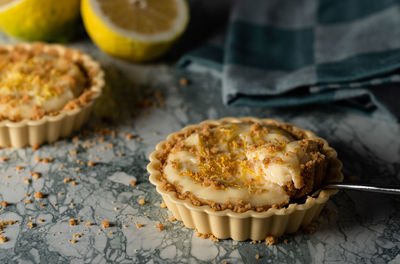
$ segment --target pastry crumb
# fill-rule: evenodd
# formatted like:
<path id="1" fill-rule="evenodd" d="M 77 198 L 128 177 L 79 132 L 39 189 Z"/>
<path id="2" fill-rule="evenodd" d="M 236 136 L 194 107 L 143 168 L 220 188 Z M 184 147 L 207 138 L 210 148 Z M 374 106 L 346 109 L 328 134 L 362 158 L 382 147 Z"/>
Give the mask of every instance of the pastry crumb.
<path id="1" fill-rule="evenodd" d="M 24 183 L 29 184 L 30 182 L 31 181 L 27 178 L 24 178 L 23 181 Z"/>
<path id="2" fill-rule="evenodd" d="M 167 219 L 166 218 L 166 222 L 175 222 L 177 219 L 173 216 Z"/>
<path id="3" fill-rule="evenodd" d="M 36 163 L 41 162 L 41 158 L 40 157 L 36 157 L 35 160 L 35 162 L 38 162 Z"/>
<path id="4" fill-rule="evenodd" d="M 2 162 L 5 162 L 9 160 L 9 158 L 7 157 L 2 156 L 1 159 Z"/>
<path id="5" fill-rule="evenodd" d="M 265 244 L 269 245 L 273 245 L 277 243 L 277 238 L 273 236 L 267 236 L 265 239 Z"/>
<path id="6" fill-rule="evenodd" d="M 88 164 L 89 167 L 93 167 L 95 164 L 95 162 L 93 161 L 89 161 Z"/>
<path id="7" fill-rule="evenodd" d="M 256 254 L 255 257 L 255 259 L 260 259 L 260 255 L 258 254 Z"/>
<path id="8" fill-rule="evenodd" d="M 34 192 L 34 197 L 37 199 L 42 199 L 44 196 L 43 192 L 39 191 L 38 192 Z"/>
<path id="9" fill-rule="evenodd" d="M 93 223 L 89 221 L 88 223 L 87 221 L 85 225 L 88 226 L 92 226 L 93 224 Z"/>
<path id="10" fill-rule="evenodd" d="M 130 185 L 132 186 L 136 185 L 137 181 L 136 180 L 132 180 L 131 182 L 130 180 Z"/>
<path id="11" fill-rule="evenodd" d="M 39 179 L 41 177 L 40 173 L 36 172 L 31 172 L 31 175 L 35 181 L 36 180 Z"/>
<path id="12" fill-rule="evenodd" d="M 0 203 L 3 208 L 7 207 L 8 205 L 9 204 L 5 201 L 1 201 Z"/>
<path id="13" fill-rule="evenodd" d="M 129 134 L 126 134 L 125 138 L 128 140 L 130 140 L 134 138 L 134 135 L 131 133 L 127 133 Z"/>
<path id="14" fill-rule="evenodd" d="M 70 202 L 70 206 L 72 207 L 75 206 L 74 202 Z"/>
<path id="15" fill-rule="evenodd" d="M 68 222 L 70 226 L 76 226 L 77 225 L 77 221 L 73 218 L 71 218 L 71 220 L 70 218 Z"/>
<path id="16" fill-rule="evenodd" d="M 79 242 L 75 239 L 70 240 L 71 244 L 72 242 L 73 244 Z"/>
<path id="17" fill-rule="evenodd" d="M 102 223 L 102 227 L 105 228 L 109 228 L 110 226 L 110 222 L 106 220 L 103 220 Z"/>
<path id="18" fill-rule="evenodd" d="M 137 223 L 136 226 L 138 229 L 143 227 L 144 226 L 140 223 Z"/>
<path id="19" fill-rule="evenodd" d="M 81 238 L 82 236 L 82 234 L 73 234 L 73 238 Z"/>
<path id="20" fill-rule="evenodd" d="M 39 149 L 40 145 L 36 144 L 35 143 L 32 147 L 33 150 L 35 151 Z"/>
<path id="21" fill-rule="evenodd" d="M 167 206 L 165 202 L 164 202 L 160 204 L 161 209 L 162 208 L 166 208 Z"/>
<path id="22" fill-rule="evenodd" d="M 16 170 L 19 171 L 24 169 L 25 168 L 19 165 L 17 167 L 16 165 Z"/>
<path id="23" fill-rule="evenodd" d="M 36 225 L 32 222 L 28 222 L 27 225 L 30 229 L 34 228 L 35 226 Z"/>
<path id="24" fill-rule="evenodd" d="M 179 82 L 181 86 L 187 86 L 188 84 L 188 80 L 187 79 L 182 77 L 183 78 L 180 78 Z"/>
<path id="25" fill-rule="evenodd" d="M 0 242 L 3 243 L 7 242 L 8 240 L 9 239 L 5 236 L 0 236 Z"/>
<path id="26" fill-rule="evenodd" d="M 68 177 L 66 178 L 65 179 L 64 177 L 63 182 L 66 183 L 70 182 L 71 179 Z"/>
<path id="27" fill-rule="evenodd" d="M 146 201 L 142 199 L 141 199 L 137 202 L 141 205 L 147 204 L 146 203 Z"/>
<path id="28" fill-rule="evenodd" d="M 51 157 L 48 158 L 44 158 L 43 157 L 42 162 L 46 164 L 47 163 L 49 163 L 53 161 L 55 159 Z"/>
<path id="29" fill-rule="evenodd" d="M 71 181 L 72 186 L 73 185 L 77 185 L 77 183 L 74 179 L 73 181 Z"/>
<path id="30" fill-rule="evenodd" d="M 157 230 L 158 228 L 159 230 L 160 231 L 164 230 L 164 226 L 161 222 L 157 224 L 159 225 L 156 226 Z"/>

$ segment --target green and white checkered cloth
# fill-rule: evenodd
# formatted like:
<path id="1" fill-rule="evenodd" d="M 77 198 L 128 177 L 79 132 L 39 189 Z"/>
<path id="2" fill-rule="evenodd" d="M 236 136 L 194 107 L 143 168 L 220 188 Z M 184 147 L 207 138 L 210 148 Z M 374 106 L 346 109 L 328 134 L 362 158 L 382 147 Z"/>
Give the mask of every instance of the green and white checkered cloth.
<path id="1" fill-rule="evenodd" d="M 289 106 L 345 100 L 359 103 L 364 109 L 370 109 L 372 105 L 400 118 L 400 103 L 396 103 L 400 95 L 400 1 L 394 0 L 238 0 L 233 8 L 229 24 L 221 45 L 210 42 L 184 56 L 180 62 L 181 67 L 196 62 L 222 71 L 222 93 L 224 103 L 231 105 L 272 106 Z"/>

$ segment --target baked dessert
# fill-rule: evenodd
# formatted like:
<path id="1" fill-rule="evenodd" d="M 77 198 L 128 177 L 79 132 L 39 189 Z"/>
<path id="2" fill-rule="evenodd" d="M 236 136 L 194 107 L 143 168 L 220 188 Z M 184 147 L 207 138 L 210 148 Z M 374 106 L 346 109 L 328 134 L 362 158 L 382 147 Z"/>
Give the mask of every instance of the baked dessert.
<path id="1" fill-rule="evenodd" d="M 68 136 L 71 132 L 79 127 L 87 117 L 93 101 L 99 96 L 104 85 L 104 75 L 98 64 L 88 56 L 77 50 L 67 48 L 63 46 L 36 43 L 32 44 L 2 45 L 0 49 L 0 146 L 4 147 L 9 146 L 20 147 L 26 145 L 39 145 L 45 141 L 51 142 L 62 136 Z M 44 127 L 53 122 L 56 126 Z M 69 119 L 66 124 L 60 119 Z M 24 136 L 12 132 L 18 128 L 18 133 Z M 35 131 L 41 132 L 35 136 Z M 41 125 L 43 129 L 39 129 Z"/>
<path id="2" fill-rule="evenodd" d="M 313 133 L 290 124 L 268 119 L 244 118 L 227 118 L 215 121 L 205 121 L 198 125 L 191 126 L 171 135 L 157 146 L 156 151 L 151 154 L 149 168 L 151 182 L 156 185 L 168 207 L 177 219 L 183 219 L 185 225 L 198 229 L 201 233 L 212 234 L 218 238 L 232 237 L 237 240 L 243 240 L 249 238 L 258 240 L 270 235 L 280 235 L 309 223 L 318 213 L 333 191 L 323 191 L 316 199 L 309 197 L 305 203 L 300 205 L 291 203 L 292 200 L 308 194 L 325 181 L 342 181 L 342 175 L 340 171 L 341 165 L 336 153 L 323 139 L 316 137 Z M 258 233 L 251 231 L 253 219 L 273 222 L 274 215 L 280 218 L 277 229 L 270 223 L 264 226 L 259 226 L 263 231 Z M 231 229 L 234 219 L 247 219 L 248 226 Z M 297 211 L 303 214 L 302 219 L 294 221 L 291 216 Z M 215 220 L 220 229 L 216 228 L 211 219 Z M 281 226 L 286 220 L 288 225 L 284 228 Z"/>

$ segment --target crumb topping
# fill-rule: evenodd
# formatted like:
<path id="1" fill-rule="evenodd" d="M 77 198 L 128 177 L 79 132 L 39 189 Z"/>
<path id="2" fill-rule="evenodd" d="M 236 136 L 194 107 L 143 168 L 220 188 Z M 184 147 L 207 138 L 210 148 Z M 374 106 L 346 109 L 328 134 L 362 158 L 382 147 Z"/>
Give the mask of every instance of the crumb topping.
<path id="1" fill-rule="evenodd" d="M 215 210 L 231 209 L 237 212 L 241 212 L 252 209 L 258 211 L 263 211 L 272 207 L 279 208 L 285 205 L 289 202 L 290 197 L 299 197 L 308 193 L 322 182 L 325 174 L 328 162 L 323 149 L 324 145 L 323 141 L 316 138 L 308 139 L 304 132 L 288 124 L 282 123 L 273 125 L 248 122 L 240 123 L 228 123 L 218 125 L 207 124 L 188 129 L 174 135 L 173 139 L 166 143 L 165 152 L 158 155 L 162 163 L 162 174 L 161 179 L 164 183 L 164 188 L 170 191 L 176 191 L 178 199 L 190 199 L 194 205 L 208 204 Z"/>
<path id="2" fill-rule="evenodd" d="M 72 51 L 61 53 L 57 48 L 50 48 L 46 51 L 43 47 L 43 44 L 34 44 L 31 48 L 27 48 L 21 45 L 15 45 L 12 49 L 0 48 L 0 120 L 7 119 L 13 121 L 18 121 L 25 119 L 38 120 L 47 114 L 52 115 L 57 115 L 61 109 L 71 110 L 87 103 L 94 92 L 87 89 L 91 84 L 91 77 L 96 74 L 93 70 L 85 68 L 81 58 L 76 58 L 71 55 Z"/>

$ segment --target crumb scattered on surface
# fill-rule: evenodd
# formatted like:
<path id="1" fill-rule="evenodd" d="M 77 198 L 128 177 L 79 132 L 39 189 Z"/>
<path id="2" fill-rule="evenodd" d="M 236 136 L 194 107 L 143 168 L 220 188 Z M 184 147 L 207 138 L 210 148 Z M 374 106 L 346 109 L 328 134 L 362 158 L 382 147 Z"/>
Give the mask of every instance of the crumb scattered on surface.
<path id="1" fill-rule="evenodd" d="M 70 202 L 70 206 L 72 207 L 75 206 L 74 202 Z"/>
<path id="2" fill-rule="evenodd" d="M 44 196 L 43 192 L 39 191 L 38 192 L 34 192 L 34 197 L 37 199 L 42 199 Z"/>
<path id="3" fill-rule="evenodd" d="M 44 163 L 49 163 L 53 161 L 54 159 L 51 157 L 47 158 L 43 158 L 42 161 Z"/>
<path id="4" fill-rule="evenodd" d="M 36 180 L 40 178 L 40 173 L 36 172 L 31 172 L 31 176 L 32 176 L 34 180 Z"/>
<path id="5" fill-rule="evenodd" d="M 159 225 L 156 226 L 157 230 L 158 228 L 159 230 L 160 231 L 164 230 L 164 226 L 161 222 L 157 224 Z"/>
<path id="6" fill-rule="evenodd" d="M 35 160 L 35 162 L 38 162 L 36 163 L 40 162 L 41 162 L 41 161 L 40 157 L 36 157 Z"/>
<path id="7" fill-rule="evenodd" d="M 110 226 L 110 222 L 106 220 L 103 220 L 102 223 L 102 227 L 105 228 L 109 228 Z"/>
<path id="8" fill-rule="evenodd" d="M 76 239 L 73 239 L 69 241 L 74 244 L 75 243 L 77 243 L 77 240 Z"/>
<path id="9" fill-rule="evenodd" d="M 7 157 L 2 156 L 1 159 L 2 162 L 5 162 L 9 160 L 9 158 Z"/>
<path id="10" fill-rule="evenodd" d="M 259 253 L 258 255 L 257 253 L 255 256 L 255 259 L 259 259 L 260 257 Z"/>
<path id="11" fill-rule="evenodd" d="M 39 218 L 38 221 L 40 222 L 44 222 L 45 220 L 41 218 Z"/>
<path id="12" fill-rule="evenodd" d="M 127 133 L 129 134 L 126 134 L 125 138 L 128 140 L 130 140 L 134 138 L 134 135 L 131 133 Z"/>
<path id="13" fill-rule="evenodd" d="M 23 181 L 24 183 L 29 184 L 30 182 L 31 181 L 27 178 L 24 178 Z"/>
<path id="14" fill-rule="evenodd" d="M 71 179 L 68 177 L 66 178 L 64 178 L 63 182 L 66 183 L 70 182 Z"/>
<path id="15" fill-rule="evenodd" d="M 73 181 L 71 181 L 72 186 L 73 185 L 77 185 L 77 183 L 74 179 Z"/>
<path id="16" fill-rule="evenodd" d="M 73 238 L 78 238 L 82 237 L 82 234 L 73 234 Z"/>
<path id="17" fill-rule="evenodd" d="M 273 245 L 277 243 L 277 238 L 273 236 L 267 236 L 265 239 L 265 244 L 269 245 Z"/>
<path id="18" fill-rule="evenodd" d="M 93 223 L 89 221 L 88 223 L 87 221 L 85 225 L 88 226 L 92 226 L 93 224 Z"/>
<path id="19" fill-rule="evenodd" d="M 119 207 L 114 207 L 114 209 L 115 211 L 119 210 Z"/>
<path id="20" fill-rule="evenodd" d="M 30 229 L 34 228 L 35 226 L 36 225 L 32 222 L 28 222 L 27 225 Z"/>
<path id="21" fill-rule="evenodd" d="M 147 202 L 145 200 L 141 199 L 137 202 L 141 205 L 143 205 Z"/>
<path id="22" fill-rule="evenodd" d="M 136 185 L 137 181 L 136 180 L 132 180 L 131 182 L 130 180 L 130 185 L 132 186 Z"/>
<path id="23" fill-rule="evenodd" d="M 0 236 L 0 242 L 3 243 L 7 242 L 8 240 L 9 239 L 5 236 Z"/>
<path id="24" fill-rule="evenodd" d="M 285 238 L 283 242 L 285 243 L 283 244 L 285 244 L 289 243 L 288 242 L 287 238 L 286 240 Z"/>
<path id="25" fill-rule="evenodd" d="M 138 228 L 142 228 L 144 226 L 140 223 L 137 223 L 136 226 Z"/>
<path id="26" fill-rule="evenodd" d="M 188 84 L 188 80 L 187 79 L 182 77 L 183 78 L 180 78 L 179 82 L 181 86 L 187 86 Z"/>
<path id="27" fill-rule="evenodd" d="M 43 207 L 47 205 L 43 203 L 42 203 L 41 202 L 40 207 Z"/>
<path id="28" fill-rule="evenodd" d="M 75 219 L 73 218 L 71 218 L 71 220 L 70 218 L 68 222 L 70 226 L 74 226 L 78 224 L 77 223 Z"/>
<path id="29" fill-rule="evenodd" d="M 7 207 L 8 206 L 8 202 L 4 201 L 1 201 L 0 203 L 3 208 Z"/>
<path id="30" fill-rule="evenodd" d="M 89 167 L 93 167 L 95 164 L 95 162 L 93 161 L 89 161 L 88 164 Z"/>
<path id="31" fill-rule="evenodd" d="M 19 171 L 24 169 L 25 168 L 19 165 L 17 167 L 16 165 L 16 170 Z"/>
<path id="32" fill-rule="evenodd" d="M 164 202 L 160 204 L 161 209 L 162 208 L 166 208 L 167 206 L 165 202 Z"/>

